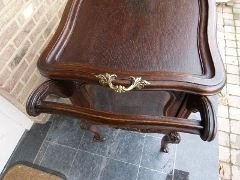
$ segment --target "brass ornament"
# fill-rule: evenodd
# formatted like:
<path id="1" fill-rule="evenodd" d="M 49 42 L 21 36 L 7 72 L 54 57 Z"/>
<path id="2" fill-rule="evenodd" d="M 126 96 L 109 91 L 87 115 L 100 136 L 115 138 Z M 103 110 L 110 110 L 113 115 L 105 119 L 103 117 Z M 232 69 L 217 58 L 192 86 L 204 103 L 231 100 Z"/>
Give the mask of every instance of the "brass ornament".
<path id="1" fill-rule="evenodd" d="M 113 85 L 112 82 L 114 80 L 118 77 L 117 76 L 116 74 L 109 75 L 111 74 L 106 73 L 105 75 L 101 74 L 98 75 L 94 75 L 99 79 L 99 83 L 104 86 L 108 86 L 115 91 L 119 93 L 121 93 L 129 91 L 135 88 L 139 90 L 143 88 L 145 85 L 150 84 L 148 81 L 144 80 L 143 81 L 141 77 L 136 77 L 130 76 L 129 78 L 132 84 L 130 85 L 132 86 L 127 87 L 120 85 Z"/>

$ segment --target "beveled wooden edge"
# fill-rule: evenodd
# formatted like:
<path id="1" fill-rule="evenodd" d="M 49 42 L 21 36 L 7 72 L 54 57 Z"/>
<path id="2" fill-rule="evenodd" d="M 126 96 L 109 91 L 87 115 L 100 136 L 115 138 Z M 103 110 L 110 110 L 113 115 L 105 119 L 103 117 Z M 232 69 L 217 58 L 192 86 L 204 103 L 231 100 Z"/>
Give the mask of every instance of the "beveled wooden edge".
<path id="1" fill-rule="evenodd" d="M 196 134 L 200 135 L 204 141 L 209 141 L 213 140 L 216 134 L 217 128 L 217 121 L 213 106 L 208 98 L 204 96 L 196 95 L 189 94 L 184 102 L 183 106 L 182 111 L 178 113 L 177 117 L 164 116 L 137 114 L 125 114 L 101 111 L 90 108 L 82 107 L 80 102 L 74 105 L 45 101 L 46 97 L 51 94 L 55 94 L 61 97 L 65 97 L 70 98 L 73 96 L 73 86 L 71 82 L 65 81 L 57 81 L 51 80 L 45 82 L 35 89 L 29 97 L 26 104 L 27 113 L 31 116 L 37 116 L 41 113 L 46 113 L 62 115 L 80 119 L 95 124 L 107 125 L 113 127 L 120 128 L 137 131 L 146 132 L 160 132 L 158 133 L 167 132 L 182 132 Z M 195 111 L 199 111 L 201 115 L 201 120 L 186 119 L 191 112 L 197 112 Z"/>
<path id="2" fill-rule="evenodd" d="M 126 128 L 138 131 L 147 132 L 165 131 L 175 131 L 188 133 L 200 135 L 200 133 L 203 128 L 198 120 L 193 120 L 174 117 L 160 116 L 148 115 L 124 114 L 116 113 L 101 111 L 83 107 L 53 102 L 44 101 L 40 103 L 35 107 L 39 113 L 46 113 L 62 115 L 76 118 L 81 119 L 81 118 L 85 119 L 89 122 L 96 124 L 109 126 L 119 128 Z"/>
<path id="3" fill-rule="evenodd" d="M 63 17 L 55 34 L 49 44 L 40 57 L 38 63 L 38 69 L 43 76 L 53 79 L 75 80 L 88 81 L 86 82 L 98 83 L 98 81 L 95 77 L 95 75 L 106 73 L 116 74 L 123 80 L 117 80 L 113 82 L 117 85 L 128 85 L 131 83 L 127 79 L 128 76 L 139 76 L 152 83 L 144 88 L 149 90 L 157 88 L 164 90 L 184 91 L 196 94 L 210 95 L 215 94 L 222 89 L 226 82 L 226 75 L 217 46 L 216 39 L 216 7 L 214 1 L 210 0 L 207 1 L 203 0 L 199 0 L 200 11 L 208 11 L 202 14 L 205 18 L 201 17 L 199 24 L 199 36 L 203 37 L 199 39 L 199 51 L 201 52 L 204 69 L 210 69 L 205 67 L 210 65 L 207 59 L 211 59 L 213 64 L 211 72 L 207 71 L 201 76 L 189 74 L 173 72 L 133 72 L 113 70 L 106 68 L 102 69 L 98 67 L 91 67 L 82 65 L 80 66 L 76 63 L 60 63 L 52 64 L 51 62 L 56 61 L 65 47 L 69 40 L 73 31 L 76 19 L 83 0 L 69 0 L 66 6 Z M 200 25 L 205 23 L 203 22 L 208 22 L 207 26 Z M 209 15 L 206 18 L 205 15 Z M 206 31 L 206 33 L 202 32 Z"/>

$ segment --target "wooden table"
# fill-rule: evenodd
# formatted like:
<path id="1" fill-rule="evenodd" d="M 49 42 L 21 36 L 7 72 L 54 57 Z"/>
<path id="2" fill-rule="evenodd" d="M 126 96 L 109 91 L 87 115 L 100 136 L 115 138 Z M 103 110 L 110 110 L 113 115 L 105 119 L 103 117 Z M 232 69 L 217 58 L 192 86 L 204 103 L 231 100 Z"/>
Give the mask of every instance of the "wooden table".
<path id="1" fill-rule="evenodd" d="M 214 139 L 217 129 L 217 119 L 212 105 L 207 96 L 218 93 L 225 86 L 226 77 L 224 68 L 217 48 L 216 37 L 216 6 L 214 1 L 209 0 L 93 0 L 69 0 L 67 4 L 59 26 L 54 36 L 40 57 L 37 65 L 41 74 L 50 79 L 38 87 L 30 96 L 27 103 L 27 111 L 29 115 L 36 116 L 42 113 L 56 114 L 73 117 L 80 119 L 82 128 L 94 131 L 94 141 L 102 141 L 101 133 L 96 124 L 135 131 L 161 133 L 166 134 L 162 141 L 161 151 L 168 152 L 167 143 L 180 143 L 180 137 L 177 132 L 182 132 L 200 135 L 203 141 L 210 141 Z M 118 104 L 130 105 L 135 94 L 148 100 L 139 102 L 140 111 L 130 112 L 128 108 L 117 110 Z M 72 105 L 46 101 L 45 98 L 50 94 L 54 94 L 71 100 Z M 187 119 L 190 113 L 197 111 L 201 113 L 201 120 Z M 149 111 L 144 111 L 146 103 L 151 105 L 151 102 L 158 102 L 155 106 L 148 107 Z M 149 113 L 152 107 L 158 107 L 153 114 Z M 110 104 L 102 108 L 105 103 Z M 114 104 L 109 103 L 114 100 Z M 118 93 L 122 93 L 119 97 Z"/>

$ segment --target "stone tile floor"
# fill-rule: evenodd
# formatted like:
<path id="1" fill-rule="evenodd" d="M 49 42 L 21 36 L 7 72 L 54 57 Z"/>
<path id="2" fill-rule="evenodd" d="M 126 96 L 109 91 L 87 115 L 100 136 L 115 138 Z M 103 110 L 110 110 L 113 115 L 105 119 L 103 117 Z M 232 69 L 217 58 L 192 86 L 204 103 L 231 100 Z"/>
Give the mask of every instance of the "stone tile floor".
<path id="1" fill-rule="evenodd" d="M 218 120 L 219 124 L 219 151 L 220 175 L 220 179 L 233 180 L 240 180 L 240 76 L 239 72 L 240 62 L 240 1 L 236 0 L 230 2 L 226 4 L 217 4 L 218 19 L 217 26 L 217 34 L 219 49 L 221 55 L 227 72 L 227 84 L 226 86 L 219 95 L 219 116 Z"/>
<path id="2" fill-rule="evenodd" d="M 159 152 L 161 139 L 164 136 L 160 134 L 146 134 L 114 129 L 102 126 L 100 127 L 106 140 L 100 143 L 92 142 L 93 133 L 79 129 L 80 121 L 78 120 L 54 115 L 49 122 L 43 125 L 39 124 L 35 124 L 29 132 L 27 132 L 9 162 L 7 166 L 11 166 L 14 163 L 21 161 L 33 163 L 42 167 L 64 174 L 68 180 L 190 180 L 199 180 L 206 179 L 217 180 L 219 176 L 218 173 L 218 142 L 217 138 L 211 142 L 203 142 L 199 136 L 187 134 L 181 134 L 182 141 L 179 145 L 170 145 L 168 154 Z M 198 118 L 200 117 L 196 114 L 190 118 Z M 215 106 L 217 103 L 215 96 Z"/>

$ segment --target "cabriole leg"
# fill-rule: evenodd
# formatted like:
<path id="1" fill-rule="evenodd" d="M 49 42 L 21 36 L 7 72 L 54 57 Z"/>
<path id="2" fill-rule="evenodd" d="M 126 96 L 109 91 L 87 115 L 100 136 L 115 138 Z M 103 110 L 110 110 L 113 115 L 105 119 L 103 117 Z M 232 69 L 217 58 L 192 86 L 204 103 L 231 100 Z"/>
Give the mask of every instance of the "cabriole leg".
<path id="1" fill-rule="evenodd" d="M 91 123 L 85 121 L 81 121 L 80 128 L 86 130 L 88 130 L 94 133 L 93 141 L 96 142 L 101 142 L 105 140 L 106 139 L 102 137 L 101 132 L 101 131 L 98 127 L 98 126 Z"/>
<path id="2" fill-rule="evenodd" d="M 169 143 L 174 144 L 179 144 L 181 140 L 180 134 L 177 132 L 172 132 L 168 134 L 167 134 L 162 138 L 160 152 L 168 153 L 169 151 L 168 145 Z"/>

